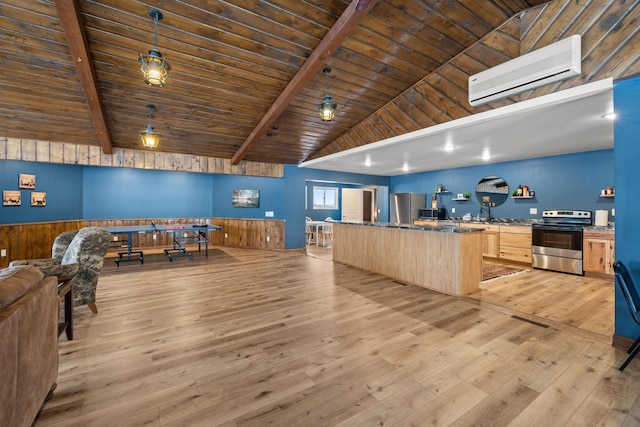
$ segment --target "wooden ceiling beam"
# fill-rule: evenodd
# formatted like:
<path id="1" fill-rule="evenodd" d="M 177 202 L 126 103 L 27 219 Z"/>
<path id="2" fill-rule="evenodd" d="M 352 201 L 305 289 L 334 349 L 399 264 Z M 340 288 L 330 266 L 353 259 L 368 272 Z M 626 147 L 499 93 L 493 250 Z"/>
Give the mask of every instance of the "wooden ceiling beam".
<path id="1" fill-rule="evenodd" d="M 110 133 L 107 125 L 103 106 L 101 100 L 94 68 L 93 63 L 90 57 L 87 39 L 81 20 L 81 16 L 77 0 L 55 0 L 57 11 L 66 36 L 73 60 L 76 66 L 81 84 L 86 97 L 89 110 L 102 150 L 106 154 L 112 154 L 112 143 Z"/>
<path id="2" fill-rule="evenodd" d="M 296 96 L 325 64 L 327 60 L 349 34 L 358 24 L 361 20 L 372 8 L 378 0 L 353 0 L 314 50 L 296 74 L 290 81 L 247 138 L 232 158 L 232 164 L 237 165 L 255 145 L 266 130 L 273 125 Z"/>

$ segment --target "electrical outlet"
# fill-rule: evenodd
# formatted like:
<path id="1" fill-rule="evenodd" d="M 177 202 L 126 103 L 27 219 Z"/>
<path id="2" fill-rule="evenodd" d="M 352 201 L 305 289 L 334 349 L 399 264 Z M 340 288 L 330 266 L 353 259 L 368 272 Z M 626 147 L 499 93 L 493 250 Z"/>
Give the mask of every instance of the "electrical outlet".
<path id="1" fill-rule="evenodd" d="M 615 216 L 615 208 L 612 208 L 612 216 Z"/>
<path id="2" fill-rule="evenodd" d="M 266 236 L 266 241 L 269 242 L 270 240 L 270 236 Z"/>
<path id="3" fill-rule="evenodd" d="M 152 237 L 154 241 L 155 240 L 157 239 L 157 235 L 155 234 L 154 233 Z"/>
<path id="4" fill-rule="evenodd" d="M 529 213 L 532 215 L 536 215 L 537 213 L 537 208 L 530 208 Z"/>
<path id="5" fill-rule="evenodd" d="M 183 233 L 183 237 L 186 237 L 184 238 L 188 237 L 188 233 Z"/>
<path id="6" fill-rule="evenodd" d="M 451 208 L 451 213 L 455 213 L 455 208 Z"/>
<path id="7" fill-rule="evenodd" d="M 274 211 L 265 211 L 265 217 L 274 217 Z"/>
<path id="8" fill-rule="evenodd" d="M 6 257 L 6 249 L 1 249 L 0 252 L 0 257 Z"/>
<path id="9" fill-rule="evenodd" d="M 228 234 L 226 232 L 224 235 L 225 239 L 228 238 Z"/>
<path id="10" fill-rule="evenodd" d="M 112 241 L 118 241 L 118 236 L 114 236 L 113 238 L 114 240 Z"/>

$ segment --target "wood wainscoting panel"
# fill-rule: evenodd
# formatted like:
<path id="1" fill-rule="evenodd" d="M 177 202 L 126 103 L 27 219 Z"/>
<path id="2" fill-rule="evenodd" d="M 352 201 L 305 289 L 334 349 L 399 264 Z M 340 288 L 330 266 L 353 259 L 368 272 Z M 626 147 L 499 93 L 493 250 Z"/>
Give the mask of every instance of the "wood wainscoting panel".
<path id="1" fill-rule="evenodd" d="M 151 224 L 152 220 L 158 225 L 197 224 L 209 224 L 220 226 L 222 230 L 209 232 L 209 245 L 229 246 L 259 249 L 285 250 L 285 220 L 274 220 L 231 218 L 218 218 L 202 217 L 200 218 L 164 218 L 142 219 L 94 220 L 84 222 L 85 225 L 105 226 L 113 226 Z M 155 233 L 157 239 L 153 239 L 153 233 L 133 235 L 133 246 L 139 248 L 159 248 L 172 246 L 172 233 Z"/>
<path id="2" fill-rule="evenodd" d="M 0 225 L 0 249 L 6 249 L 7 253 L 5 257 L 0 257 L 0 268 L 4 268 L 8 267 L 9 263 L 14 260 L 44 258 L 50 258 L 54 240 L 61 233 L 65 231 L 79 229 L 81 226 L 81 221 L 75 220 L 69 221 L 60 221 L 37 223 L 11 224 Z"/>
<path id="3" fill-rule="evenodd" d="M 212 232 L 210 235 L 211 243 L 217 245 L 260 249 L 285 250 L 285 221 L 281 220 L 252 219 L 232 218 L 211 218 L 210 223 L 221 227 L 223 229 L 219 232 Z"/>
<path id="4" fill-rule="evenodd" d="M 50 222 L 15 224 L 0 225 L 0 249 L 6 249 L 8 255 L 0 258 L 0 268 L 6 268 L 12 260 L 43 258 L 50 258 L 54 239 L 63 231 L 79 229 L 86 226 L 98 226 L 102 227 L 150 224 L 152 220 L 159 225 L 192 224 L 211 224 L 221 226 L 222 230 L 209 232 L 209 239 L 210 245 L 217 245 L 259 249 L 280 250 L 285 250 L 285 220 L 244 219 L 234 218 L 203 218 L 155 218 L 54 221 Z M 172 246 L 172 233 L 146 233 L 133 235 L 132 243 L 135 248 L 164 248 Z M 119 244 L 126 248 L 126 236 L 118 236 L 118 243 L 112 243 L 112 252 L 123 249 L 115 247 Z M 227 233 L 228 239 L 223 238 Z"/>

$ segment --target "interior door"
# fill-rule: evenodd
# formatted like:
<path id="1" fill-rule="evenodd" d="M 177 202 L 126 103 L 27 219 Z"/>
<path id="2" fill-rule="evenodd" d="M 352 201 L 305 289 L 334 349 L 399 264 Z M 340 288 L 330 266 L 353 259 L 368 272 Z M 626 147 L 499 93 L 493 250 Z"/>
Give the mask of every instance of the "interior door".
<path id="1" fill-rule="evenodd" d="M 363 190 L 363 221 L 368 222 L 373 222 L 373 190 Z"/>
<path id="2" fill-rule="evenodd" d="M 363 221 L 363 190 L 355 188 L 343 188 L 342 191 L 341 203 L 342 217 L 342 221 L 351 222 L 359 222 Z"/>

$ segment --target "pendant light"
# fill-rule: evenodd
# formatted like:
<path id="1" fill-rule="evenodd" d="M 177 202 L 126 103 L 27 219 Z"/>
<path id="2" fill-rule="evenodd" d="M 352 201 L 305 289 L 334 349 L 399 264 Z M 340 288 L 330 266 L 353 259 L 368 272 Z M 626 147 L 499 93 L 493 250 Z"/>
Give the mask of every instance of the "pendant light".
<path id="1" fill-rule="evenodd" d="M 323 101 L 317 105 L 318 110 L 320 114 L 321 119 L 325 122 L 331 121 L 334 118 L 337 106 L 337 104 L 333 101 L 329 94 L 329 89 L 328 76 L 331 71 L 331 67 L 326 67 L 322 70 L 326 77 L 326 94 Z"/>
<path id="2" fill-rule="evenodd" d="M 162 19 L 164 15 L 157 9 L 153 8 L 149 10 L 149 14 L 154 20 L 154 30 L 153 49 L 146 54 L 140 53 L 139 62 L 147 84 L 151 86 L 160 87 L 164 87 L 168 74 L 171 69 L 170 65 L 157 48 L 157 31 L 158 21 Z"/>
<path id="3" fill-rule="evenodd" d="M 139 133 L 142 143 L 144 147 L 152 149 L 157 147 L 159 143 L 160 136 L 154 129 L 152 125 L 152 113 L 157 109 L 153 104 L 149 104 L 146 106 L 149 112 L 148 115 L 149 121 L 146 129 L 140 132 Z"/>

